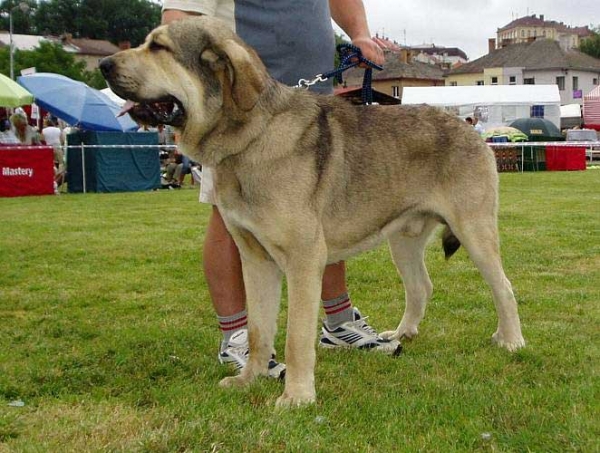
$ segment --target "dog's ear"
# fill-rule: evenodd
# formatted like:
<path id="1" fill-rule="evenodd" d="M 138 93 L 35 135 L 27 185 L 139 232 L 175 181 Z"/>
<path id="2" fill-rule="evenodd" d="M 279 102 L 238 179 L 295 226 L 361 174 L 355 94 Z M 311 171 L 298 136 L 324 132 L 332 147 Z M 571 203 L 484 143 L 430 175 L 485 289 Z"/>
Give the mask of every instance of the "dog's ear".
<path id="1" fill-rule="evenodd" d="M 215 72 L 224 69 L 226 64 L 223 59 L 218 56 L 213 50 L 209 49 L 205 49 L 202 53 L 200 59 L 201 57 L 202 62 L 207 64 L 211 70 Z"/>
<path id="2" fill-rule="evenodd" d="M 229 79 L 231 84 L 231 92 L 234 103 L 243 111 L 250 111 L 257 103 L 261 93 L 265 89 L 268 78 L 267 72 L 262 62 L 252 50 L 243 46 L 234 40 L 230 39 L 224 42 L 220 49 L 227 57 L 229 61 L 230 67 Z"/>

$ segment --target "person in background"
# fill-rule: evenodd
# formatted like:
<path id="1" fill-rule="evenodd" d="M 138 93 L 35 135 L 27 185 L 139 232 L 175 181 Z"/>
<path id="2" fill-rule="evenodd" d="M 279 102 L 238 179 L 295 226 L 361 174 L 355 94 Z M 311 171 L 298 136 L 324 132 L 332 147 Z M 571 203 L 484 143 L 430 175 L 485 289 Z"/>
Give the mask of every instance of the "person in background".
<path id="1" fill-rule="evenodd" d="M 46 126 L 42 129 L 42 135 L 45 142 L 48 146 L 52 146 L 54 155 L 55 177 L 55 182 L 58 188 L 65 182 L 65 161 L 63 148 L 64 142 L 62 131 L 58 126 L 58 120 L 54 117 L 50 116 L 45 119 Z"/>
<path id="2" fill-rule="evenodd" d="M 179 182 L 182 169 L 183 165 L 182 160 L 182 154 L 176 150 L 171 152 L 169 157 L 165 166 L 164 179 L 166 184 L 173 188 L 180 188 L 181 186 Z"/>
<path id="3" fill-rule="evenodd" d="M 163 124 L 159 124 L 157 127 L 158 138 L 158 142 L 159 146 L 161 146 L 166 145 L 167 141 L 167 133 Z"/>
<path id="4" fill-rule="evenodd" d="M 41 144 L 40 134 L 38 133 L 36 129 L 29 125 L 27 117 L 24 112 L 15 112 L 10 118 L 11 125 L 14 133 L 19 140 L 22 145 L 37 145 Z"/>
<path id="5" fill-rule="evenodd" d="M 62 130 L 58 126 L 58 121 L 56 117 L 48 116 L 44 121 L 45 125 L 42 131 L 42 135 L 45 143 L 49 146 L 62 146 L 63 144 Z"/>
<path id="6" fill-rule="evenodd" d="M 476 116 L 474 116 L 472 122 L 473 120 L 473 126 L 474 128 L 480 135 L 484 133 L 484 129 L 482 125 L 480 124 L 479 123 L 479 118 Z"/>
<path id="7" fill-rule="evenodd" d="M 137 132 L 156 132 L 157 130 L 157 128 L 146 125 L 142 125 L 138 128 Z"/>
<path id="8" fill-rule="evenodd" d="M 0 144 L 9 144 L 16 145 L 21 144 L 19 140 L 11 129 L 9 120 L 4 119 L 0 121 Z"/>
<path id="9" fill-rule="evenodd" d="M 164 0 L 162 22 L 167 23 L 193 15 L 210 15 L 226 21 L 239 36 L 256 50 L 272 76 L 281 82 L 293 86 L 302 78 L 311 77 L 333 67 L 335 47 L 334 33 L 331 22 L 332 17 L 352 39 L 352 43 L 360 48 L 366 58 L 378 64 L 384 63 L 383 50 L 371 39 L 362 0 L 334 0 L 308 3 L 294 0 L 283 0 L 275 2 L 260 2 L 245 0 Z M 239 252 L 223 221 L 214 201 L 211 170 L 203 166 L 200 201 L 213 205 L 204 243 L 203 266 L 211 298 L 223 337 L 217 359 L 222 363 L 231 363 L 239 370 L 246 365 L 248 354 L 248 340 L 245 292 Z M 352 304 L 345 283 L 345 262 L 328 265 L 323 277 L 322 304 L 326 313 L 319 345 L 326 348 L 351 347 L 393 353 L 399 346 L 399 342 L 382 339 Z M 273 357 L 268 366 L 269 376 L 279 378 L 286 368 Z M 333 88 L 330 81 L 310 88 L 324 94 L 332 94 Z"/>
<path id="10" fill-rule="evenodd" d="M 177 180 L 180 187 L 184 185 L 185 176 L 190 173 L 193 162 L 185 155 L 181 153 L 181 161 L 176 173 Z M 192 178 L 191 182 L 192 186 L 194 182 Z"/>

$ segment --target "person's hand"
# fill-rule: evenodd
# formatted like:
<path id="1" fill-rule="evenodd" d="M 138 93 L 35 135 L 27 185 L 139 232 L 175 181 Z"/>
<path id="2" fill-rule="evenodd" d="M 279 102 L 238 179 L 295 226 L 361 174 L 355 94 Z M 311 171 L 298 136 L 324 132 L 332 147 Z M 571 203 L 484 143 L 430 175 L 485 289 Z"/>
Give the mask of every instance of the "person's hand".
<path id="1" fill-rule="evenodd" d="M 360 48 L 362 53 L 363 57 L 378 65 L 383 65 L 385 62 L 383 51 L 379 45 L 370 37 L 366 36 L 367 37 L 360 37 L 352 40 L 352 44 Z M 365 67 L 367 66 L 361 63 L 360 67 Z"/>
<path id="2" fill-rule="evenodd" d="M 175 21 L 188 17 L 192 15 L 198 15 L 196 14 L 187 12 L 179 10 L 165 10 L 162 14 L 161 20 L 161 24 L 168 24 Z"/>

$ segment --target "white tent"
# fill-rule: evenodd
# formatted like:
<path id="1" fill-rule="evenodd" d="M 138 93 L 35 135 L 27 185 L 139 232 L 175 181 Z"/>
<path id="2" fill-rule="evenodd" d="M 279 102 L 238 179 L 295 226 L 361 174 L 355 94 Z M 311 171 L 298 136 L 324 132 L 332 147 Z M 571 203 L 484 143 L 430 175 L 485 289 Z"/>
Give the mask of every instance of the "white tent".
<path id="1" fill-rule="evenodd" d="M 504 126 L 519 118 L 532 116 L 532 109 L 537 110 L 536 114 L 541 115 L 560 127 L 560 95 L 557 85 L 486 85 L 484 86 L 456 86 L 434 87 L 407 87 L 403 88 L 402 104 L 426 104 L 442 107 L 464 118 L 468 116 L 479 116 L 480 124 L 485 128 Z"/>
<path id="2" fill-rule="evenodd" d="M 581 118 L 581 105 L 579 104 L 567 104 L 561 106 L 561 118 L 570 118 L 574 117 Z"/>
<path id="3" fill-rule="evenodd" d="M 579 127 L 583 124 L 582 111 L 582 106 L 579 104 L 568 104 L 560 106 L 561 112 L 561 129 L 569 129 L 575 127 Z"/>
<path id="4" fill-rule="evenodd" d="M 124 105 L 126 101 L 120 97 L 115 94 L 109 87 L 99 90 L 106 95 L 120 106 Z"/>

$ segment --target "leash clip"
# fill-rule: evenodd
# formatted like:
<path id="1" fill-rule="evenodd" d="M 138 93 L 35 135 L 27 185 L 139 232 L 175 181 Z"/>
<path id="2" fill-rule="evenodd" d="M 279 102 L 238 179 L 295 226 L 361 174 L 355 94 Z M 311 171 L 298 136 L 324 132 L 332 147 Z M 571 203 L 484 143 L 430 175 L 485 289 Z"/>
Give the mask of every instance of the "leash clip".
<path id="1" fill-rule="evenodd" d="M 372 69 L 381 70 L 384 68 L 363 57 L 359 47 L 350 44 L 341 44 L 336 47 L 341 59 L 339 66 L 335 69 L 326 73 L 316 75 L 314 79 L 300 79 L 294 88 L 301 88 L 308 89 L 314 84 L 326 81 L 333 76 L 340 84 L 343 83 L 342 73 L 351 68 L 362 64 L 366 66 L 364 74 L 362 90 L 362 104 L 369 105 L 373 103 L 373 99 L 371 83 L 372 79 Z"/>
<path id="2" fill-rule="evenodd" d="M 305 79 L 300 79 L 297 85 L 293 88 L 301 88 L 308 89 L 313 85 L 317 83 L 326 81 L 329 77 L 323 77 L 323 75 L 321 74 L 317 74 L 313 80 Z"/>

